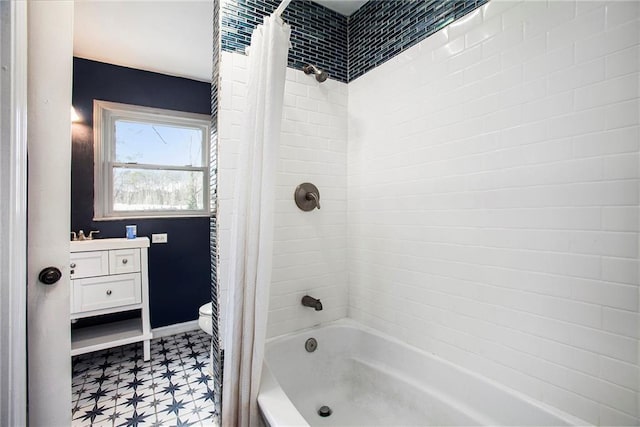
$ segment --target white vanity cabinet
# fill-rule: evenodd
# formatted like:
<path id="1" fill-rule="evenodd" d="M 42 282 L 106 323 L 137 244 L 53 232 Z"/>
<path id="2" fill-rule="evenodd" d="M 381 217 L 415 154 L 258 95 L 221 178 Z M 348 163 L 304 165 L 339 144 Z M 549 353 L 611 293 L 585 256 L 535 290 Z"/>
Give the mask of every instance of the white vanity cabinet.
<path id="1" fill-rule="evenodd" d="M 144 361 L 149 360 L 151 332 L 149 314 L 148 269 L 148 256 L 149 238 L 140 237 L 135 239 L 101 239 L 82 241 L 72 241 L 70 245 L 71 321 L 91 317 L 133 310 L 138 312 L 139 316 L 135 318 L 72 329 L 72 356 L 116 346 L 143 341 Z"/>

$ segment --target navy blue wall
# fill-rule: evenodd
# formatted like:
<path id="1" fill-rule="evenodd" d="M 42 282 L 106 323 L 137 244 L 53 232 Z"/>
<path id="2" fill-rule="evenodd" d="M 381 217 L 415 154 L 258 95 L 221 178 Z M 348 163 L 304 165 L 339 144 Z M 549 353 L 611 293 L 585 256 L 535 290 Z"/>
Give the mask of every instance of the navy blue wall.
<path id="1" fill-rule="evenodd" d="M 168 233 L 168 244 L 152 244 L 149 250 L 149 273 L 151 325 L 157 327 L 197 319 L 199 306 L 211 299 L 209 224 L 209 217 L 153 219 L 139 219 L 108 221 L 93 221 L 94 172 L 93 129 L 93 99 L 196 113 L 211 114 L 211 84 L 97 62 L 74 57 L 73 88 L 73 105 L 83 121 L 73 124 L 72 140 L 71 205 L 71 230 L 100 230 L 99 238 L 124 237 L 125 224 L 137 224 L 139 236 L 151 237 L 151 233 Z"/>

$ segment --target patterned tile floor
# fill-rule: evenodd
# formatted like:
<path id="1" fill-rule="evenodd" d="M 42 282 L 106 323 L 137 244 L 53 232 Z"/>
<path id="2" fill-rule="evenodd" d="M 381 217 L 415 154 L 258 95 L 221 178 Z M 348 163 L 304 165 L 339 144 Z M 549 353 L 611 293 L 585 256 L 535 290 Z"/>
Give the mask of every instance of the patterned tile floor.
<path id="1" fill-rule="evenodd" d="M 144 362 L 142 355 L 142 344 L 138 343 L 73 357 L 72 404 L 72 426 L 213 426 L 213 384 L 208 368 L 211 337 L 202 331 L 194 331 L 172 336 L 151 340 L 151 361 Z"/>

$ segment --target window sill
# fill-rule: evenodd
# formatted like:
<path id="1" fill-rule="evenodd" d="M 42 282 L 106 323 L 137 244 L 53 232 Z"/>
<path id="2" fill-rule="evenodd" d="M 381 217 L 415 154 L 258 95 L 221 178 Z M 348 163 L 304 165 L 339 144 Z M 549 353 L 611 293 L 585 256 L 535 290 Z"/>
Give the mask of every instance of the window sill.
<path id="1" fill-rule="evenodd" d="M 210 213 L 194 214 L 186 214 L 182 215 L 178 214 L 156 215 L 132 215 L 113 217 L 94 217 L 93 221 L 97 222 L 108 221 L 118 221 L 133 220 L 156 219 L 170 219 L 193 218 L 208 218 L 216 215 L 214 211 Z"/>

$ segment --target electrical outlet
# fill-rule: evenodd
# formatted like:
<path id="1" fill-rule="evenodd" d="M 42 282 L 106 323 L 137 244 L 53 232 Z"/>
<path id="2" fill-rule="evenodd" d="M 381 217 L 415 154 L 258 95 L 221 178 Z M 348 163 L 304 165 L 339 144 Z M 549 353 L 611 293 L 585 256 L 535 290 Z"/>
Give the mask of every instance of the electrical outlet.
<path id="1" fill-rule="evenodd" d="M 162 233 L 160 234 L 152 234 L 152 243 L 167 243 L 168 241 L 168 237 L 167 233 Z"/>

